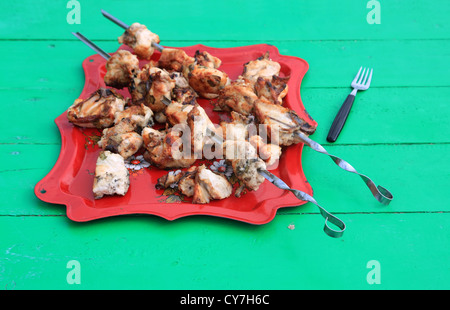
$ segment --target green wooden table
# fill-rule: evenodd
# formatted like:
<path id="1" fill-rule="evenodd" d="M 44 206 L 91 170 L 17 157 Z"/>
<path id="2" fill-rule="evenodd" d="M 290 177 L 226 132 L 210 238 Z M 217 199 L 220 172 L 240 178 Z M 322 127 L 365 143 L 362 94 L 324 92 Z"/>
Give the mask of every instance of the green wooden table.
<path id="1" fill-rule="evenodd" d="M 375 1 L 342 0 L 338 1 L 313 0 L 278 1 L 156 1 L 80 0 L 80 24 L 72 24 L 74 1 L 22 1 L 0 1 L 0 51 L 3 67 L 0 82 L 3 116 L 0 126 L 0 205 L 0 288 L 5 290 L 24 289 L 384 289 L 450 289 L 450 220 L 448 190 L 450 183 L 450 65 L 450 2 L 446 0 L 426 1 L 380 0 L 379 23 L 368 23 L 377 15 Z M 118 48 L 117 38 L 122 30 L 99 14 L 102 8 L 128 22 L 140 21 L 160 35 L 163 44 L 169 46 L 187 46 L 199 43 L 216 47 L 230 47 L 266 43 L 277 46 L 281 54 L 301 57 L 311 65 L 301 85 L 302 100 L 307 110 L 320 126 L 312 137 L 333 154 L 343 157 L 376 182 L 391 190 L 396 198 L 385 208 L 375 201 L 359 178 L 340 169 L 327 157 L 305 147 L 303 154 L 304 170 L 318 201 L 347 224 L 347 230 L 341 239 L 330 238 L 322 232 L 323 220 L 314 204 L 282 209 L 269 224 L 256 226 L 220 218 L 196 216 L 170 222 L 154 216 L 124 216 L 83 223 L 72 222 L 65 216 L 65 207 L 42 202 L 34 196 L 34 187 L 52 168 L 60 152 L 60 136 L 54 121 L 81 92 L 85 80 L 80 62 L 94 53 L 70 34 L 78 30 L 112 53 Z M 346 125 L 337 142 L 332 144 L 326 142 L 327 131 L 342 102 L 351 90 L 349 85 L 360 65 L 375 68 L 371 89 L 358 95 Z"/>

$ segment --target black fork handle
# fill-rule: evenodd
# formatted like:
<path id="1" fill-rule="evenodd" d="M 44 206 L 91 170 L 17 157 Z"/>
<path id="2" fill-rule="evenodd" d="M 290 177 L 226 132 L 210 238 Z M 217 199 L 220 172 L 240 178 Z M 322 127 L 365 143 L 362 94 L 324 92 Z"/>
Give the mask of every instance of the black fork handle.
<path id="1" fill-rule="evenodd" d="M 349 94 L 341 107 L 334 120 L 331 126 L 327 137 L 327 141 L 330 142 L 335 142 L 337 139 L 346 121 L 353 104 L 355 97 L 355 95 L 351 94 Z"/>

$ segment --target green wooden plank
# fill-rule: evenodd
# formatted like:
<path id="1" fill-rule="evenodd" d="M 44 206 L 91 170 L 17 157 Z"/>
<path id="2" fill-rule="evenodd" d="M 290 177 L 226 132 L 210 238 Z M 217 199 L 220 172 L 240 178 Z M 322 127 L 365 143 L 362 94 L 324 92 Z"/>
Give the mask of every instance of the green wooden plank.
<path id="1" fill-rule="evenodd" d="M 431 5 L 426 1 L 416 1 L 412 3 L 399 0 L 381 1 L 381 23 L 372 25 L 367 22 L 367 16 L 370 11 L 367 7 L 368 1 L 357 1 L 353 0 L 329 1 L 283 0 L 274 5 L 273 2 L 233 0 L 210 6 L 201 1 L 190 1 L 187 6 L 183 0 L 153 2 L 138 0 L 125 4 L 118 0 L 104 0 L 92 2 L 79 1 L 81 5 L 80 24 L 71 25 L 66 21 L 71 8 L 67 8 L 68 0 L 40 5 L 33 1 L 28 0 L 17 2 L 1 2 L 0 9 L 2 16 L 0 26 L 0 39 L 69 39 L 71 31 L 79 31 L 95 39 L 116 39 L 123 30 L 100 15 L 100 10 L 104 9 L 129 24 L 136 22 L 144 23 L 153 31 L 159 34 L 163 41 L 184 38 L 199 40 L 271 40 L 384 39 L 448 39 L 449 29 L 448 13 L 450 8 L 449 2 L 444 0 L 436 1 Z"/>
<path id="2" fill-rule="evenodd" d="M 349 145 L 345 146 L 333 145 L 327 146 L 328 151 L 347 160 L 361 173 L 369 176 L 374 182 L 387 188 L 392 192 L 395 198 L 389 206 L 383 206 L 374 199 L 366 186 L 358 176 L 343 170 L 334 164 L 329 157 L 316 152 L 309 148 L 305 148 L 301 159 L 305 175 L 313 188 L 316 200 L 328 211 L 338 214 L 346 213 L 415 212 L 432 212 L 447 211 L 449 200 L 447 193 L 450 167 L 446 154 L 450 152 L 450 144 L 425 144 L 421 145 L 373 145 L 361 146 Z M 50 214 L 57 215 L 64 214 L 64 207 L 54 206 L 39 202 L 33 195 L 34 184 L 41 180 L 52 168 L 59 153 L 59 145 L 22 145 L 0 145 L 0 195 L 5 198 L 1 201 L 0 215 L 43 215 Z M 301 207 L 287 208 L 280 209 L 279 213 L 319 213 L 314 204 L 307 204 Z"/>
<path id="3" fill-rule="evenodd" d="M 322 220 L 319 215 L 285 215 L 264 226 L 252 226 L 215 219 L 191 218 L 174 222 L 168 222 L 153 218 L 130 217 L 89 223 L 72 223 L 61 217 L 0 217 L 0 231 L 5 238 L 0 239 L 0 286 L 5 289 L 364 289 L 448 289 L 450 272 L 448 265 L 450 214 L 388 214 L 354 215 L 344 236 L 340 239 L 329 238 L 321 230 Z M 68 284 L 67 275 L 73 268 L 66 268 L 71 259 L 80 263 L 80 284 Z M 373 267 L 366 265 L 375 259 L 380 265 L 379 284 L 369 284 L 367 278 Z"/>

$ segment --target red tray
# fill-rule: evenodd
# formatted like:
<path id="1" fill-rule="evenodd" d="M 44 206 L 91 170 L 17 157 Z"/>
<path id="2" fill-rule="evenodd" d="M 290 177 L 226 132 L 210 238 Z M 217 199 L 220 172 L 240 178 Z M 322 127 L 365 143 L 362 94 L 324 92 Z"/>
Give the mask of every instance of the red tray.
<path id="1" fill-rule="evenodd" d="M 223 200 L 213 200 L 207 205 L 192 204 L 189 198 L 184 197 L 172 189 L 160 190 L 155 188 L 157 179 L 168 172 L 151 166 L 136 170 L 130 169 L 130 186 L 126 196 L 112 196 L 94 200 L 92 190 L 96 160 L 100 150 L 96 143 L 102 133 L 96 129 L 82 129 L 69 123 L 65 112 L 54 120 L 61 133 L 61 149 L 59 157 L 53 168 L 35 187 L 35 194 L 41 200 L 49 203 L 65 205 L 68 217 L 72 220 L 80 222 L 114 216 L 130 214 L 146 214 L 159 216 L 168 220 L 174 220 L 181 217 L 196 215 L 206 215 L 227 218 L 254 224 L 263 224 L 272 220 L 279 208 L 305 204 L 289 192 L 279 189 L 266 180 L 257 191 L 247 191 L 239 199 L 233 195 Z M 271 58 L 281 64 L 281 75 L 290 75 L 289 91 L 285 99 L 285 105 L 295 111 L 312 125 L 317 125 L 305 110 L 300 97 L 300 87 L 302 79 L 308 69 L 308 62 L 296 57 L 280 55 L 277 48 L 271 45 L 262 44 L 231 48 L 214 48 L 201 45 L 196 45 L 182 48 L 188 55 L 193 56 L 196 50 L 205 50 L 222 60 L 221 70 L 225 71 L 231 79 L 236 79 L 242 72 L 245 63 L 258 57 L 269 51 Z M 270 171 L 282 179 L 291 187 L 312 195 L 312 189 L 305 176 L 302 169 L 301 159 L 303 143 L 288 147 L 284 150 L 277 169 Z M 86 80 L 80 98 L 85 98 L 100 87 L 105 87 L 103 77 L 106 72 L 104 59 L 97 54 L 84 59 L 83 64 Z M 199 104 L 203 107 L 214 122 L 218 123 L 223 115 L 212 111 L 211 100 L 199 99 Z M 128 90 L 120 90 L 121 95 L 129 97 Z M 161 55 L 157 52 L 152 56 L 156 61 Z M 128 49 L 125 45 L 119 49 Z"/>

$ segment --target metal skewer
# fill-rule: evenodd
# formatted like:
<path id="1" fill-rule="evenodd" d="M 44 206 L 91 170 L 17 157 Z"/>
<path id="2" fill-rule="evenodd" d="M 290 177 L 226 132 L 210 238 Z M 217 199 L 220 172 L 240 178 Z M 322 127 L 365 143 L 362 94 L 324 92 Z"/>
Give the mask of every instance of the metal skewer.
<path id="1" fill-rule="evenodd" d="M 378 186 L 368 177 L 362 174 L 358 173 L 354 167 L 344 160 L 336 156 L 329 154 L 325 149 L 325 148 L 318 143 L 312 140 L 304 134 L 298 130 L 297 135 L 303 142 L 314 150 L 323 154 L 330 156 L 333 161 L 341 168 L 349 172 L 359 175 L 364 182 L 368 187 L 372 193 L 376 200 L 378 200 L 382 205 L 387 205 L 393 200 L 393 196 L 391 192 L 385 188 L 379 185 Z"/>
<path id="2" fill-rule="evenodd" d="M 112 57 L 106 52 L 92 42 L 81 34 L 82 33 L 76 32 L 77 33 L 72 32 L 73 35 L 79 39 L 96 52 L 105 59 L 108 60 Z"/>
<path id="3" fill-rule="evenodd" d="M 113 22 L 117 25 L 121 27 L 126 30 L 129 28 L 129 25 L 118 19 L 102 9 L 101 11 L 103 15 L 104 16 L 108 19 Z M 164 48 L 164 47 L 159 44 L 155 42 L 152 42 L 152 46 L 161 52 Z"/>
<path id="4" fill-rule="evenodd" d="M 325 220 L 324 228 L 324 232 L 329 236 L 335 238 L 343 237 L 342 236 L 346 228 L 345 223 L 341 220 L 327 211 L 322 207 L 318 203 L 314 198 L 306 193 L 296 189 L 292 189 L 282 180 L 273 174 L 266 170 L 258 169 L 258 173 L 280 189 L 286 190 L 291 192 L 300 200 L 310 202 L 316 205 L 319 209 L 322 216 Z M 218 136 L 208 128 L 206 128 L 206 133 L 217 143 L 221 145 L 223 142 L 222 138 Z M 332 228 L 328 225 L 328 221 L 340 228 L 340 230 L 336 230 Z"/>

